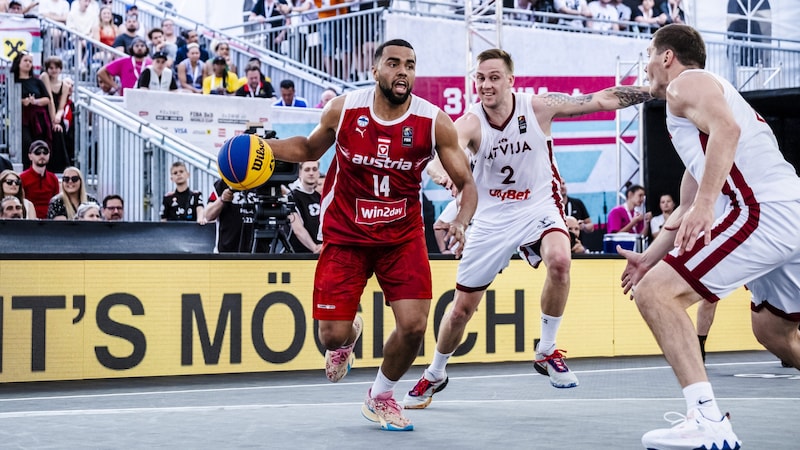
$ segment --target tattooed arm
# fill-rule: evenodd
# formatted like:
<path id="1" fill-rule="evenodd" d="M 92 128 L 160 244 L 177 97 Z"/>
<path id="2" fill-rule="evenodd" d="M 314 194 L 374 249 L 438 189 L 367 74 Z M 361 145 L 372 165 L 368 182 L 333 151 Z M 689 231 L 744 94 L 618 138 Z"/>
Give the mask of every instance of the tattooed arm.
<path id="1" fill-rule="evenodd" d="M 540 111 L 551 119 L 557 117 L 572 117 L 600 111 L 608 111 L 620 109 L 652 99 L 649 90 L 649 86 L 614 86 L 591 94 L 575 96 L 559 93 L 548 93 L 543 95 L 535 96 L 533 102 L 534 109 L 539 117 Z"/>

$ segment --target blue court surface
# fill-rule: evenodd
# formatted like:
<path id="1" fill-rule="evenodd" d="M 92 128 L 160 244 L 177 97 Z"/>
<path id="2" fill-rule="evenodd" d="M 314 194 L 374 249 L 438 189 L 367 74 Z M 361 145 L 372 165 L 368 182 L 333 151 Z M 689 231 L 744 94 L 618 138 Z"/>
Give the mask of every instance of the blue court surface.
<path id="1" fill-rule="evenodd" d="M 338 384 L 328 382 L 322 369 L 316 371 L 12 384 L 0 385 L 0 448 L 14 448 L 163 448 L 220 449 L 243 448 L 297 449 L 377 449 L 400 448 L 431 449 L 641 449 L 640 436 L 650 429 L 669 426 L 661 416 L 668 411 L 686 412 L 679 386 L 663 357 L 576 358 L 567 361 L 580 380 L 579 388 L 556 389 L 528 363 L 452 364 L 448 367 L 450 382 L 427 409 L 405 411 L 416 427 L 413 432 L 387 432 L 362 417 L 359 409 L 377 370 L 356 367 Z M 732 423 L 746 449 L 800 449 L 800 371 L 782 367 L 778 360 L 768 352 L 709 353 L 706 367 L 722 410 L 731 412 Z M 414 385 L 424 366 L 414 366 L 400 382 L 394 396 L 399 400 Z"/>

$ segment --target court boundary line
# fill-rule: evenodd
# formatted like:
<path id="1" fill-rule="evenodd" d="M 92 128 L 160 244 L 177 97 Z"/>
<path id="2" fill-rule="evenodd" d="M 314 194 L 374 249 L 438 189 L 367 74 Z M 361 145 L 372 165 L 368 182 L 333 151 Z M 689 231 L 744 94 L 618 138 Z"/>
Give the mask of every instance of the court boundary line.
<path id="1" fill-rule="evenodd" d="M 330 403 L 305 403 L 271 404 L 218 405 L 184 406 L 147 407 L 135 408 L 104 408 L 30 411 L 21 411 L 0 413 L 0 420 L 9 419 L 62 416 L 81 416 L 115 414 L 185 413 L 271 409 L 337 407 L 354 407 L 362 404 L 362 402 L 334 402 Z M 683 401 L 683 397 L 657 398 L 642 398 L 628 397 L 624 398 L 559 399 L 494 399 L 472 400 L 437 400 L 437 405 L 446 404 L 498 404 L 521 403 L 573 403 L 586 402 L 590 403 L 611 401 L 618 402 L 674 402 Z M 800 397 L 785 397 L 781 398 L 761 397 L 721 397 L 716 399 L 723 402 L 750 401 L 771 401 L 786 402 L 799 401 Z"/>
<path id="2" fill-rule="evenodd" d="M 304 384 L 260 386 L 251 386 L 219 388 L 185 389 L 176 390 L 131 392 L 119 392 L 96 394 L 84 394 L 28 397 L 0 398 L 0 404 L 13 402 L 59 400 L 119 397 L 158 395 L 178 395 L 185 394 L 255 390 L 295 389 L 306 388 L 328 388 L 334 386 L 347 386 L 372 385 L 374 381 L 352 381 L 354 382 L 336 383 L 325 382 Z M 576 370 L 572 372 L 579 375 L 627 372 L 636 372 L 654 370 L 672 370 L 671 366 L 663 366 L 637 367 L 605 369 Z M 449 377 L 453 380 L 470 380 L 525 377 L 541 377 L 538 373 L 532 371 L 528 373 L 519 373 L 484 375 L 478 375 Z M 708 364 L 705 367 L 740 366 L 769 365 L 781 363 L 776 361 L 758 361 Z M 415 381 L 417 378 L 405 380 L 401 379 L 399 383 Z"/>

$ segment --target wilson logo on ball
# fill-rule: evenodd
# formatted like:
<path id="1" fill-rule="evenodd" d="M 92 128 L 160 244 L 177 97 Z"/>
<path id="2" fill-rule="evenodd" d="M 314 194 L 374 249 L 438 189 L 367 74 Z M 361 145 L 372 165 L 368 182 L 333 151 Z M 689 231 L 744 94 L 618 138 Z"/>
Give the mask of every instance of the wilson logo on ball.
<path id="1" fill-rule="evenodd" d="M 267 182 L 272 175 L 275 167 L 275 160 L 271 149 L 265 140 L 255 135 L 249 134 L 242 134 L 227 140 L 223 145 L 218 155 L 218 166 L 220 175 L 224 182 L 233 189 L 242 190 L 248 190 L 256 188 Z"/>

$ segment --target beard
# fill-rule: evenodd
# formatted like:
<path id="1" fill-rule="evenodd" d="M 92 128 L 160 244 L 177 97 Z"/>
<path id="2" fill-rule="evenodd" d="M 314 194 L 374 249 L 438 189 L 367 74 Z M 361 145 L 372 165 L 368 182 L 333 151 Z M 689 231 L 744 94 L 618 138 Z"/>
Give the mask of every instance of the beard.
<path id="1" fill-rule="evenodd" d="M 387 99 L 391 103 L 395 105 L 400 105 L 404 104 L 407 100 L 411 93 L 411 88 L 410 84 L 409 87 L 405 94 L 399 96 L 394 93 L 390 85 L 386 85 L 383 81 L 379 81 L 378 84 L 379 88 L 383 94 Z"/>
<path id="2" fill-rule="evenodd" d="M 145 48 L 139 51 L 132 50 L 132 56 L 136 57 L 137 58 L 145 58 L 149 53 L 149 52 L 146 47 Z"/>

